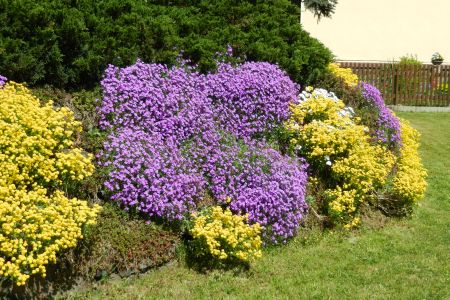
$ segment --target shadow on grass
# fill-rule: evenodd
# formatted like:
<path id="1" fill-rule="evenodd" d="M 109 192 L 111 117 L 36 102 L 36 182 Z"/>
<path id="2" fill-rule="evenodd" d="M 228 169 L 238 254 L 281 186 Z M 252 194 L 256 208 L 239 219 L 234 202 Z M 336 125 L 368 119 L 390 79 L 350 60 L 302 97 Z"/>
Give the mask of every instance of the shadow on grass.
<path id="1" fill-rule="evenodd" d="M 224 260 L 221 260 L 211 255 L 203 254 L 197 254 L 202 252 L 196 248 L 196 245 L 190 235 L 185 233 L 183 236 L 184 248 L 184 252 L 182 256 L 187 267 L 199 273 L 203 274 L 207 274 L 213 271 L 218 271 L 231 272 L 234 274 L 240 274 L 248 272 L 250 269 L 250 264 L 236 258 L 228 258 Z"/>

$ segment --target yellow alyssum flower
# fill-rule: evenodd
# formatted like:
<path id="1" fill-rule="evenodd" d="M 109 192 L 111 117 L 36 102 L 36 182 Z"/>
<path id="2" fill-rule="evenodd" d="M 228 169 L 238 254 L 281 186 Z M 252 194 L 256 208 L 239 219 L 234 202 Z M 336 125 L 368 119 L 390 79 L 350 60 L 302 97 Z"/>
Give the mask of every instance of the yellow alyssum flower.
<path id="1" fill-rule="evenodd" d="M 81 124 L 75 120 L 72 112 L 66 108 L 53 109 L 52 103 L 42 106 L 37 98 L 23 85 L 10 82 L 0 89 L 0 265 L 0 276 L 12 279 L 18 285 L 23 285 L 32 274 L 40 274 L 45 277 L 45 267 L 48 263 L 56 261 L 56 254 L 61 250 L 75 246 L 78 239 L 82 238 L 82 227 L 94 223 L 100 207 L 96 205 L 90 208 L 86 201 L 67 198 L 62 192 L 56 189 L 62 182 L 77 181 L 92 174 L 94 167 L 91 161 L 93 157 L 74 146 L 74 140 L 81 131 Z"/>
<path id="2" fill-rule="evenodd" d="M 353 72 L 350 68 L 343 68 L 337 63 L 330 63 L 328 66 L 328 70 L 337 77 L 343 79 L 344 83 L 351 87 L 355 87 L 358 83 L 358 76 L 355 74 Z"/>
<path id="3" fill-rule="evenodd" d="M 290 138 L 290 149 L 297 152 L 308 160 L 312 168 L 323 170 L 321 174 L 327 174 L 328 178 L 314 177 L 315 184 L 322 180 L 329 188 L 324 191 L 327 204 L 326 210 L 335 223 L 343 224 L 353 227 L 359 224 L 356 220 L 361 203 L 369 200 L 374 192 L 385 185 L 395 163 L 395 157 L 389 150 L 382 146 L 372 144 L 366 127 L 360 124 L 360 120 L 352 115 L 354 111 L 333 95 L 323 90 L 313 90 L 308 97 L 304 97 L 299 103 L 291 105 L 291 117 L 285 124 L 285 128 Z"/>
<path id="4" fill-rule="evenodd" d="M 221 260 L 225 260 L 231 258 L 235 258 L 247 262 L 251 261 L 262 256 L 261 248 L 262 244 L 261 237 L 261 226 L 257 223 L 250 225 L 246 224 L 247 216 L 234 215 L 228 208 L 223 210 L 219 205 L 211 208 L 198 217 L 194 219 L 194 225 L 191 231 L 193 237 L 200 246 L 203 252 Z"/>
<path id="5" fill-rule="evenodd" d="M 423 198 L 427 185 L 426 181 L 427 173 L 421 161 L 418 151 L 420 135 L 418 131 L 411 127 L 409 123 L 406 120 L 400 119 L 401 127 L 402 146 L 400 150 L 400 155 L 396 165 L 398 169 L 393 180 L 393 192 L 396 197 L 403 200 L 406 203 L 415 203 Z"/>

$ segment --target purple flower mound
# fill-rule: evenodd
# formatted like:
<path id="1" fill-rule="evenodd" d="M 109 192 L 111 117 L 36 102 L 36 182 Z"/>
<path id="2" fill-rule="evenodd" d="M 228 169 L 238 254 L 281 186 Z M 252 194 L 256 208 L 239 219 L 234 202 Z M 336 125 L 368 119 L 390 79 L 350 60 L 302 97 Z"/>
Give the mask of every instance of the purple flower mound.
<path id="1" fill-rule="evenodd" d="M 103 102 L 99 108 L 100 124 L 101 129 L 110 129 L 124 127 L 142 129 L 149 132 L 161 135 L 162 139 L 173 138 L 176 142 L 185 140 L 203 131 L 212 124 L 212 117 L 211 107 L 205 91 L 204 76 L 194 73 L 187 72 L 181 68 L 171 68 L 158 64 L 145 64 L 139 61 L 134 65 L 121 69 L 113 66 L 109 66 L 101 83 L 103 88 Z"/>
<path id="2" fill-rule="evenodd" d="M 228 197 L 234 198 L 238 193 L 239 187 L 244 185 L 253 186 L 256 179 L 261 172 L 264 165 L 257 148 L 254 144 L 249 145 L 237 140 L 234 136 L 227 134 L 220 134 L 214 131 L 210 131 L 203 134 L 195 139 L 191 148 L 185 152 L 189 152 L 190 159 L 193 168 L 197 168 L 208 182 L 208 188 L 214 198 L 221 203 L 224 203 Z"/>
<path id="3" fill-rule="evenodd" d="M 201 167 L 201 171 L 208 182 L 209 189 L 213 196 L 221 203 L 226 203 L 227 198 L 231 200 L 230 207 L 234 212 L 244 214 L 248 213 L 250 223 L 259 222 L 263 229 L 263 237 L 266 242 L 273 243 L 284 243 L 289 238 L 295 235 L 301 221 L 308 207 L 305 201 L 305 189 L 307 181 L 306 164 L 282 155 L 274 149 L 268 149 L 266 145 L 253 143 L 244 143 L 230 136 L 219 138 L 217 134 L 211 134 L 203 141 L 196 143 L 197 147 L 189 151 L 198 160 L 196 165 Z"/>
<path id="4" fill-rule="evenodd" d="M 128 209 L 133 208 L 152 217 L 162 218 L 169 221 L 183 219 L 187 213 L 195 210 L 199 200 L 208 192 L 216 204 L 227 205 L 227 200 L 231 199 L 230 208 L 237 213 L 248 213 L 250 222 L 259 222 L 263 227 L 265 241 L 275 243 L 284 242 L 294 235 L 306 210 L 305 191 L 307 176 L 304 163 L 285 157 L 261 142 L 257 142 L 251 139 L 277 126 L 288 117 L 290 102 L 296 97 L 298 88 L 277 66 L 266 63 L 248 63 L 235 67 L 223 63 L 215 74 L 202 75 L 186 68 L 170 68 L 157 64 L 145 64 L 139 61 L 134 65 L 126 68 L 108 67 L 102 81 L 103 100 L 99 110 L 101 128 L 110 133 L 99 156 L 101 165 L 111 172 L 104 186 L 111 192 L 112 199 L 120 202 Z"/>
<path id="5" fill-rule="evenodd" d="M 105 187 L 112 193 L 112 199 L 121 202 L 127 209 L 134 208 L 153 217 L 164 218 L 168 220 L 182 220 L 184 215 L 196 207 L 196 202 L 200 197 L 204 187 L 204 179 L 191 171 L 187 167 L 187 162 L 180 154 L 174 142 L 169 139 L 164 141 L 157 135 L 152 135 L 142 131 L 126 128 L 120 130 L 115 134 L 110 135 L 104 146 L 101 165 L 111 170 L 108 179 L 105 183 Z"/>
<path id="6" fill-rule="evenodd" d="M 231 204 L 231 209 L 236 212 L 249 213 L 249 223 L 258 222 L 263 228 L 263 239 L 275 244 L 280 243 L 285 243 L 287 240 L 295 235 L 303 217 L 307 212 L 308 206 L 305 200 L 307 177 L 306 168 L 306 164 L 302 164 L 299 168 L 299 163 L 287 157 L 284 157 L 276 151 L 272 149 L 267 149 L 264 153 L 270 167 L 270 171 L 266 173 L 255 175 L 251 186 L 244 184 L 239 186 L 238 192 Z"/>
<path id="7" fill-rule="evenodd" d="M 7 78 L 1 75 L 0 76 L 0 87 L 1 87 L 6 83 L 7 79 Z"/>
<path id="8" fill-rule="evenodd" d="M 362 95 L 367 102 L 373 107 L 377 110 L 378 114 L 377 124 L 377 128 L 375 134 L 376 138 L 381 142 L 397 148 L 401 146 L 401 137 L 400 124 L 399 120 L 391 111 L 385 104 L 380 91 L 375 87 L 367 83 L 363 82 L 360 85 Z"/>
<path id="9" fill-rule="evenodd" d="M 289 103 L 295 99 L 300 88 L 276 65 L 262 62 L 248 62 L 236 67 L 224 63 L 219 65 L 218 72 L 208 75 L 208 92 L 213 104 L 215 115 L 223 128 L 239 137 L 252 137 L 271 129 L 281 122 L 287 119 L 289 114 Z"/>

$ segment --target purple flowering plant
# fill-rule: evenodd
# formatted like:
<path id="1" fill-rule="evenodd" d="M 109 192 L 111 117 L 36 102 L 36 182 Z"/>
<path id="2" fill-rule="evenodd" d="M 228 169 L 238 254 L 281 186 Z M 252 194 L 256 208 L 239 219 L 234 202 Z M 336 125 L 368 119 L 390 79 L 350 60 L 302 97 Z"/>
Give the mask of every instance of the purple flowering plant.
<path id="1" fill-rule="evenodd" d="M 303 163 L 282 155 L 279 152 L 272 149 L 266 149 L 262 152 L 266 161 L 266 167 L 268 171 L 264 172 L 264 167 L 257 169 L 258 173 L 254 174 L 248 174 L 249 177 L 253 177 L 250 184 L 239 182 L 235 191 L 235 197 L 231 204 L 231 209 L 236 212 L 245 213 L 249 213 L 249 221 L 259 223 L 263 229 L 263 239 L 271 243 L 285 243 L 287 240 L 295 235 L 301 222 L 307 211 L 308 206 L 305 200 L 307 177 L 306 169 L 307 165 Z"/>
<path id="2" fill-rule="evenodd" d="M 374 135 L 379 142 L 386 145 L 391 148 L 398 149 L 401 147 L 401 134 L 400 121 L 386 105 L 380 91 L 372 85 L 361 81 L 360 86 L 359 85 L 363 98 L 372 110 L 375 109 L 376 115 Z"/>
<path id="3" fill-rule="evenodd" d="M 139 61 L 134 65 L 124 68 L 109 66 L 101 83 L 103 88 L 103 98 L 98 110 L 100 118 L 100 128 L 110 133 L 99 156 L 100 164 L 110 172 L 104 185 L 111 194 L 111 199 L 119 202 L 127 209 L 134 209 L 152 218 L 159 218 L 169 221 L 181 220 L 190 213 L 200 208 L 201 199 L 208 192 L 217 204 L 228 205 L 236 213 L 249 215 L 249 223 L 259 222 L 262 226 L 265 240 L 273 243 L 284 242 L 294 235 L 307 209 L 305 198 L 305 189 L 307 178 L 305 163 L 282 155 L 258 139 L 288 118 L 290 104 L 298 94 L 298 86 L 277 66 L 266 63 L 245 63 L 240 66 L 222 62 L 215 73 L 204 75 L 184 66 L 170 68 L 159 64 L 146 64 Z"/>
<path id="4" fill-rule="evenodd" d="M 204 184 L 203 178 L 189 169 L 187 161 L 181 156 L 176 144 L 172 139 L 163 140 L 158 134 L 151 134 L 143 131 L 126 128 L 122 128 L 110 135 L 104 145 L 104 149 L 101 155 L 101 166 L 111 170 L 104 186 L 112 193 L 111 199 L 121 202 L 126 209 L 134 209 L 151 217 L 166 219 L 170 221 L 181 220 L 191 209 L 196 207 L 196 203 L 202 195 Z"/>
<path id="5" fill-rule="evenodd" d="M 307 209 L 305 199 L 307 176 L 306 170 L 307 164 L 302 161 L 281 155 L 278 151 L 272 149 L 262 142 L 250 141 L 245 141 L 230 134 L 220 134 L 216 132 L 200 139 L 190 145 L 190 153 L 194 165 L 207 181 L 207 187 L 212 196 L 221 204 L 229 204 L 232 211 L 239 214 L 248 214 L 250 223 L 259 223 L 262 227 L 263 239 L 269 243 L 283 243 L 294 236 Z"/>
<path id="6" fill-rule="evenodd" d="M 212 105 L 216 116 L 222 128 L 230 132 L 239 137 L 248 138 L 260 136 L 263 133 L 269 131 L 287 119 L 289 115 L 289 104 L 296 99 L 299 89 L 298 85 L 291 81 L 289 77 L 277 66 L 269 63 L 261 62 L 247 62 L 234 68 L 231 64 L 223 63 L 219 63 L 218 72 L 207 75 L 208 95 L 212 101 Z"/>
<path id="7" fill-rule="evenodd" d="M 0 76 L 0 87 L 1 87 L 6 83 L 7 79 L 7 78 L 1 75 Z"/>
<path id="8" fill-rule="evenodd" d="M 134 65 L 121 69 L 114 66 L 108 66 L 101 84 L 103 89 L 103 101 L 98 110 L 100 117 L 100 127 L 105 130 L 109 130 L 124 127 L 136 129 L 143 129 L 148 132 L 160 135 L 163 139 L 172 138 L 177 142 L 185 140 L 205 130 L 212 121 L 212 113 L 208 98 L 205 92 L 206 89 L 203 76 L 194 72 L 189 72 L 182 68 L 169 68 L 165 65 L 155 64 L 145 64 L 139 61 Z"/>

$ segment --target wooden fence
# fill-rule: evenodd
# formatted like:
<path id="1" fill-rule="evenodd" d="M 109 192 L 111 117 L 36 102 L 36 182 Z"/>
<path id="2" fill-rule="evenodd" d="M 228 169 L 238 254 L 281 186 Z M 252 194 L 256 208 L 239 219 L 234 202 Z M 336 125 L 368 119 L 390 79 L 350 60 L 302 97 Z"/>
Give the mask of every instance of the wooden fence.
<path id="1" fill-rule="evenodd" d="M 382 93 L 387 104 L 400 105 L 429 106 L 450 106 L 450 94 L 449 90 L 450 72 L 450 65 L 445 65 L 435 66 L 430 64 L 416 65 L 401 65 L 394 63 L 375 63 L 355 62 L 339 61 L 340 67 L 351 68 L 355 74 L 357 74 L 360 80 L 367 82 L 377 87 Z"/>

